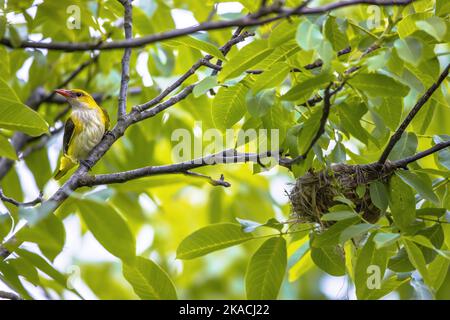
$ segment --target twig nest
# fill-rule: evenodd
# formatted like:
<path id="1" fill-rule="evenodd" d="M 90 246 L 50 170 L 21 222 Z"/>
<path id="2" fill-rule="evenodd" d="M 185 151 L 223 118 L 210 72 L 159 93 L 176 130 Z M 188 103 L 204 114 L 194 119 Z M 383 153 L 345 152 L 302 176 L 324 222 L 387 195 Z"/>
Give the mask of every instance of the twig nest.
<path id="1" fill-rule="evenodd" d="M 323 227 L 327 227 L 333 223 L 321 221 L 322 215 L 328 213 L 330 208 L 339 204 L 343 204 L 339 199 L 347 199 L 353 202 L 355 211 L 362 214 L 363 218 L 369 222 L 374 223 L 381 217 L 381 210 L 372 203 L 368 186 L 372 182 L 377 180 L 385 182 L 392 174 L 394 170 L 388 163 L 384 165 L 373 164 L 367 165 L 352 165 L 338 164 L 318 172 L 311 171 L 297 179 L 294 187 L 289 194 L 290 201 L 292 206 L 292 214 L 294 219 L 298 219 L 298 223 L 318 223 Z M 357 190 L 357 186 L 366 186 L 364 193 L 358 195 Z"/>

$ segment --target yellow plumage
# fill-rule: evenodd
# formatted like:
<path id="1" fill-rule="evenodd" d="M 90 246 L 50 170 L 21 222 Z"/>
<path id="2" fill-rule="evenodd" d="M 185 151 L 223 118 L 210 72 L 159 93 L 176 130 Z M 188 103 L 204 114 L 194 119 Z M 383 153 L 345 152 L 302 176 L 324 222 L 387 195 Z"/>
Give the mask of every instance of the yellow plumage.
<path id="1" fill-rule="evenodd" d="M 77 89 L 71 90 L 64 90 L 60 89 L 55 91 L 66 97 L 71 107 L 71 113 L 65 125 L 63 144 L 63 154 L 60 160 L 59 168 L 54 176 L 57 181 L 81 161 L 86 159 L 91 151 L 101 140 L 106 131 L 109 129 L 109 117 L 106 111 L 98 105 L 95 101 L 89 94 L 82 90 Z"/>

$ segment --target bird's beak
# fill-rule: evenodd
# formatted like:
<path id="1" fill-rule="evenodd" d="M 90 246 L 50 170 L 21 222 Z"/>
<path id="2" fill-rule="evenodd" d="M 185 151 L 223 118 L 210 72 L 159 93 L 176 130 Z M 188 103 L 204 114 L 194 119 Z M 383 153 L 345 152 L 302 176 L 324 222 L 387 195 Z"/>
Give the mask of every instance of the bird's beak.
<path id="1" fill-rule="evenodd" d="M 53 90 L 57 93 L 67 98 L 70 98 L 72 96 L 72 92 L 70 90 L 62 89 L 55 89 L 57 90 Z"/>

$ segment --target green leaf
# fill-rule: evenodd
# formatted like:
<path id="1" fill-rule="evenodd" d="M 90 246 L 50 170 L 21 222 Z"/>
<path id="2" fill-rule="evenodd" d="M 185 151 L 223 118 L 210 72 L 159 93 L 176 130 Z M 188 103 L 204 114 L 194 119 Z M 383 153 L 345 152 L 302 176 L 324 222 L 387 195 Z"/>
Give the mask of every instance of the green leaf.
<path id="1" fill-rule="evenodd" d="M 442 217 L 447 211 L 445 208 L 422 208 L 416 210 L 416 215 L 417 217 L 421 217 L 432 216 L 438 218 Z"/>
<path id="2" fill-rule="evenodd" d="M 27 260 L 23 258 L 19 257 L 16 258 L 7 260 L 9 261 L 7 262 L 15 269 L 17 273 L 31 283 L 36 286 L 40 284 L 40 282 L 37 269 Z"/>
<path id="3" fill-rule="evenodd" d="M 0 78 L 0 128 L 20 131 L 33 136 L 37 136 L 47 132 L 48 130 L 48 125 L 45 121 L 39 114 L 28 107 L 21 102 L 14 91 L 9 86 L 5 81 Z"/>
<path id="4" fill-rule="evenodd" d="M 339 238 L 339 242 L 342 244 L 346 242 L 348 240 L 366 233 L 371 230 L 377 228 L 377 225 L 362 223 L 363 224 L 359 224 L 350 226 L 344 230 L 341 234 Z"/>
<path id="5" fill-rule="evenodd" d="M 341 31 L 339 26 L 336 20 L 336 17 L 330 15 L 325 23 L 324 28 L 324 33 L 326 37 L 331 43 L 333 47 L 334 50 L 337 51 L 341 50 L 345 48 L 349 45 L 349 41 L 347 36 L 345 32 Z"/>
<path id="6" fill-rule="evenodd" d="M 23 299 L 27 299 L 31 300 L 33 299 L 28 292 L 24 287 L 15 268 L 6 261 L 0 261 L 0 271 L 2 275 L 2 277 L 0 277 L 0 280 L 9 286 L 13 288 L 16 292 L 20 294 Z"/>
<path id="7" fill-rule="evenodd" d="M 355 275 L 355 285 L 357 298 L 361 300 L 371 299 L 369 298 L 374 295 L 376 291 L 380 290 L 383 277 L 386 269 L 388 258 L 388 248 L 376 249 L 374 240 L 374 234 L 372 234 L 358 254 L 354 273 Z M 377 285 L 378 281 L 380 285 L 379 289 Z"/>
<path id="8" fill-rule="evenodd" d="M 377 113 L 381 116 L 383 120 L 386 124 L 392 131 L 396 130 L 400 122 L 403 110 L 403 99 L 399 97 L 383 97 L 380 105 L 376 109 Z"/>
<path id="9" fill-rule="evenodd" d="M 402 230 L 406 230 L 415 220 L 415 199 L 414 194 L 411 188 L 401 180 L 401 178 L 395 175 L 393 175 L 390 180 L 389 185 L 389 203 L 393 219 L 396 225 Z"/>
<path id="10" fill-rule="evenodd" d="M 136 252 L 134 237 L 127 223 L 121 215 L 113 208 L 111 206 L 94 201 L 84 199 L 86 200 L 78 200 L 77 204 L 79 211 L 84 221 L 94 236 L 105 249 L 115 256 L 128 263 L 133 262 Z M 120 235 L 120 239 L 118 239 L 118 235 Z"/>
<path id="11" fill-rule="evenodd" d="M 403 243 L 406 249 L 409 259 L 411 262 L 421 275 L 425 283 L 425 284 L 430 285 L 432 282 L 427 268 L 425 259 L 422 252 L 418 246 L 413 242 L 409 240 L 403 239 Z"/>
<path id="12" fill-rule="evenodd" d="M 141 299 L 148 300 L 173 300 L 177 299 L 177 296 L 175 288 L 167 273 L 159 266 L 151 260 L 141 257 L 136 257 L 136 258 L 133 264 L 123 264 L 123 273 L 125 278 L 132 286 L 135 292 Z"/>
<path id="13" fill-rule="evenodd" d="M 431 181 L 429 179 L 425 179 L 418 175 L 408 170 L 397 170 L 395 173 L 406 183 L 416 191 L 424 198 L 432 202 L 438 206 L 440 202 L 439 199 L 434 192 Z"/>
<path id="14" fill-rule="evenodd" d="M 441 18 L 434 16 L 424 20 L 416 21 L 416 25 L 419 29 L 424 31 L 433 36 L 436 40 L 441 41 L 443 40 L 447 32 L 447 26 L 444 20 Z"/>
<path id="15" fill-rule="evenodd" d="M 193 48 L 210 54 L 222 60 L 226 60 L 226 58 L 220 50 L 212 44 L 190 36 L 189 36 L 168 40 L 163 43 L 170 46 L 184 46 Z"/>
<path id="16" fill-rule="evenodd" d="M 246 98 L 247 107 L 250 114 L 255 118 L 264 116 L 273 105 L 275 104 L 276 94 L 275 90 L 264 90 L 254 95 L 252 91 L 249 91 Z"/>
<path id="17" fill-rule="evenodd" d="M 328 73 L 321 73 L 320 75 L 309 78 L 301 82 L 293 87 L 285 94 L 281 98 L 284 100 L 292 101 L 303 100 L 302 103 L 309 98 L 316 91 L 323 88 L 326 85 L 332 80 L 332 76 Z"/>
<path id="18" fill-rule="evenodd" d="M 364 93 L 370 97 L 376 98 L 377 97 L 403 97 L 407 95 L 410 89 L 406 86 L 390 77 L 386 76 L 386 75 L 374 73 L 375 74 L 359 73 L 351 79 L 349 81 L 350 84 Z"/>
<path id="19" fill-rule="evenodd" d="M 217 128 L 224 131 L 230 128 L 243 117 L 246 111 L 246 105 L 245 101 L 246 95 L 249 89 L 243 84 L 240 83 L 234 86 L 226 88 L 221 88 L 215 97 L 212 106 L 212 116 L 214 124 Z"/>
<path id="20" fill-rule="evenodd" d="M 375 206 L 384 212 L 387 209 L 388 205 L 388 201 L 389 197 L 387 188 L 386 187 L 382 182 L 378 181 L 373 181 L 375 182 L 370 183 L 369 192 L 370 190 L 370 196 L 372 201 Z"/>
<path id="21" fill-rule="evenodd" d="M 374 300 L 382 298 L 388 294 L 394 291 L 400 287 L 402 285 L 410 281 L 410 278 L 400 279 L 398 279 L 396 275 L 394 275 L 382 281 L 380 289 L 370 290 L 365 298 L 368 300 Z"/>
<path id="22" fill-rule="evenodd" d="M 435 291 L 438 291 L 444 282 L 448 272 L 450 265 L 450 260 L 440 255 L 438 255 L 435 260 L 431 263 L 429 264 L 428 268 L 430 284 L 431 288 Z"/>
<path id="23" fill-rule="evenodd" d="M 359 216 L 358 218 L 342 220 L 334 224 L 329 228 L 325 231 L 319 234 L 316 234 L 311 244 L 314 247 L 323 247 L 337 245 L 339 242 L 339 238 L 342 231 L 346 229 L 350 226 L 360 221 Z"/>
<path id="24" fill-rule="evenodd" d="M 400 238 L 400 234 L 396 233 L 385 233 L 379 232 L 374 236 L 373 240 L 375 243 L 376 248 L 379 249 L 389 246 L 394 243 Z"/>
<path id="25" fill-rule="evenodd" d="M 362 142 L 367 145 L 369 140 L 369 135 L 367 131 L 363 128 L 360 122 L 362 116 L 367 109 L 364 104 L 351 104 L 343 103 L 337 108 L 340 121 L 340 127 Z"/>
<path id="26" fill-rule="evenodd" d="M 299 46 L 306 51 L 311 50 L 318 48 L 321 43 L 324 39 L 322 34 L 318 26 L 308 20 L 306 20 L 299 24 L 296 35 L 296 40 Z"/>
<path id="27" fill-rule="evenodd" d="M 0 243 L 2 243 L 4 238 L 8 235 L 11 230 L 13 221 L 10 215 L 6 213 L 7 214 L 0 214 Z"/>
<path id="28" fill-rule="evenodd" d="M 262 74 L 257 76 L 256 80 L 252 86 L 252 90 L 255 94 L 264 89 L 273 88 L 281 84 L 286 78 L 290 71 L 290 67 L 284 62 L 274 64 L 270 69 L 263 72 Z"/>
<path id="29" fill-rule="evenodd" d="M 252 67 L 269 55 L 272 52 L 273 48 L 269 48 L 266 40 L 257 40 L 243 48 L 226 63 L 220 73 L 218 79 L 219 82 L 223 82 L 227 79 L 236 77 L 240 75 L 244 72 Z"/>
<path id="30" fill-rule="evenodd" d="M 416 21 L 423 20 L 424 20 L 434 15 L 430 12 L 420 12 L 422 13 L 411 14 L 400 20 L 397 26 L 398 33 L 400 37 L 401 38 L 405 38 L 410 35 L 416 31 L 417 31 Z"/>
<path id="31" fill-rule="evenodd" d="M 359 215 L 353 211 L 337 211 L 335 212 L 331 212 L 323 215 L 321 218 L 322 221 L 339 221 L 351 218 L 357 217 Z"/>
<path id="32" fill-rule="evenodd" d="M 396 144 L 392 150 L 388 158 L 389 160 L 394 161 L 402 159 L 409 156 L 414 155 L 417 149 L 418 143 L 418 139 L 416 135 L 412 132 L 407 132 L 409 133 L 403 133 L 403 134 L 401 138 Z"/>
<path id="33" fill-rule="evenodd" d="M 450 152 L 449 148 L 446 148 L 437 153 L 437 158 L 439 163 L 447 169 L 450 170 Z M 448 141 L 450 140 L 450 136 L 446 135 L 437 135 L 433 137 L 433 142 L 436 144 Z"/>
<path id="34" fill-rule="evenodd" d="M 298 144 L 299 146 L 298 150 L 299 154 L 302 154 L 307 151 L 307 150 L 318 130 L 320 125 L 320 121 L 322 114 L 321 108 L 315 108 L 309 118 L 305 120 L 298 136 Z"/>
<path id="35" fill-rule="evenodd" d="M 27 241 L 36 243 L 47 258 L 53 261 L 62 250 L 65 243 L 65 228 L 60 218 L 51 213 L 47 217 L 41 220 L 36 224 L 20 230 L 16 236 L 21 241 Z"/>
<path id="36" fill-rule="evenodd" d="M 5 157 L 14 160 L 18 160 L 16 152 L 14 148 L 9 141 L 5 137 L 0 134 L 0 157 Z"/>
<path id="37" fill-rule="evenodd" d="M 36 267 L 54 280 L 58 283 L 65 288 L 67 287 L 67 277 L 52 266 L 43 258 L 37 254 L 20 248 L 17 248 L 15 251 L 19 256 L 24 258 Z"/>
<path id="38" fill-rule="evenodd" d="M 196 231 L 184 239 L 177 248 L 177 259 L 191 259 L 202 256 L 215 251 L 233 246 L 247 241 L 253 239 L 253 235 L 244 232 L 239 224 L 228 223 L 221 223 L 217 224 L 213 224 L 200 229 Z"/>
<path id="39" fill-rule="evenodd" d="M 274 237 L 265 241 L 252 257 L 248 266 L 245 281 L 246 287 L 247 299 L 256 300 L 261 300 L 276 299 L 286 270 L 287 260 L 286 240 L 282 237 Z"/>
<path id="40" fill-rule="evenodd" d="M 394 47 L 396 48 L 398 56 L 403 59 L 403 60 L 412 64 L 415 66 L 419 65 L 421 61 L 423 49 L 421 42 L 417 39 L 410 37 L 402 39 L 397 39 L 394 43 Z"/>
<path id="41" fill-rule="evenodd" d="M 211 76 L 207 77 L 202 80 L 194 87 L 193 92 L 194 97 L 197 98 L 204 94 L 214 87 L 218 86 L 217 77 L 215 76 Z"/>
<path id="42" fill-rule="evenodd" d="M 318 248 L 314 247 L 311 248 L 311 257 L 315 264 L 321 269 L 331 275 L 336 276 L 341 276 L 345 275 L 345 263 L 344 254 L 340 246 L 327 246 Z"/>

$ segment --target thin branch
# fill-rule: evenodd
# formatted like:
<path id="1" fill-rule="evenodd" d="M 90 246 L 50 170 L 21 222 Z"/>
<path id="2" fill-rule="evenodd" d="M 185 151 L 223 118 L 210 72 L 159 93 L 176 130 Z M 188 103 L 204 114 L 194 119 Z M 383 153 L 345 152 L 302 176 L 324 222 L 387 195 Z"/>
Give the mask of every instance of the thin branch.
<path id="1" fill-rule="evenodd" d="M 144 177 L 167 174 L 172 174 L 176 173 L 185 174 L 191 170 L 202 167 L 220 164 L 241 163 L 254 162 L 256 163 L 262 159 L 266 159 L 271 157 L 275 158 L 279 158 L 279 153 L 273 152 L 267 152 L 258 154 L 254 153 L 239 153 L 235 150 L 228 150 L 196 159 L 169 165 L 153 166 L 144 167 L 137 169 L 107 174 L 92 175 L 94 176 L 87 175 L 81 178 L 80 177 L 79 186 L 88 186 L 90 187 L 99 185 L 121 183 Z M 282 159 L 278 159 L 279 164 L 288 163 Z"/>
<path id="2" fill-rule="evenodd" d="M 396 5 L 401 6 L 408 5 L 416 0 L 350 0 L 348 1 L 340 1 L 313 8 L 306 7 L 303 4 L 295 8 L 281 8 L 278 4 L 263 7 L 254 15 L 250 15 L 232 20 L 207 22 L 194 26 L 180 29 L 176 29 L 161 33 L 137 38 L 106 42 L 97 43 L 87 42 L 74 43 L 66 42 L 36 42 L 28 40 L 22 42 L 17 48 L 37 48 L 53 50 L 73 51 L 106 50 L 141 47 L 149 44 L 196 33 L 202 31 L 217 30 L 232 27 L 245 27 L 260 26 L 282 19 L 294 16 L 309 15 L 319 14 L 350 6 L 363 4 L 368 5 L 389 6 Z M 10 39 L 4 38 L 0 40 L 0 44 L 14 48 Z"/>
<path id="3" fill-rule="evenodd" d="M 324 104 L 322 114 L 319 125 L 319 127 L 315 135 L 307 148 L 304 152 L 304 153 L 292 159 L 290 162 L 291 165 L 305 159 L 310 151 L 314 146 L 316 143 L 325 132 L 325 127 L 329 116 L 331 105 L 330 96 L 331 98 L 330 90 L 333 83 L 330 83 L 325 90 L 324 99 Z"/>
<path id="4" fill-rule="evenodd" d="M 444 141 L 446 142 L 442 142 L 435 145 L 431 148 L 424 151 L 420 152 L 415 155 L 399 160 L 392 162 L 391 165 L 395 168 L 403 168 L 407 166 L 407 165 L 411 163 L 419 160 L 434 153 L 438 152 L 448 147 L 450 147 L 450 141 Z"/>
<path id="5" fill-rule="evenodd" d="M 221 176 L 218 180 L 214 179 L 211 177 L 200 173 L 189 171 L 185 171 L 184 173 L 185 175 L 199 178 L 206 179 L 211 185 L 216 186 L 230 187 L 231 185 L 229 182 L 225 181 L 223 173 Z"/>
<path id="6" fill-rule="evenodd" d="M 382 164 L 385 163 L 388 158 L 390 153 L 396 144 L 401 138 L 403 133 L 414 118 L 420 110 L 426 103 L 431 97 L 433 93 L 437 90 L 443 81 L 445 80 L 449 73 L 450 68 L 450 64 L 448 64 L 435 83 L 426 91 L 424 95 L 420 97 L 416 104 L 409 113 L 396 131 L 391 137 L 378 162 Z"/>
<path id="7" fill-rule="evenodd" d="M 201 67 L 206 65 L 214 57 L 211 55 L 207 55 L 200 59 L 184 74 L 157 96 L 151 100 L 143 104 L 135 106 L 132 111 L 139 113 L 156 105 L 159 103 L 171 93 L 178 88 Z M 232 39 L 219 49 L 225 56 L 233 46 L 243 41 L 247 38 L 254 35 L 255 33 L 245 32 L 242 34 L 237 36 L 233 35 Z M 215 72 L 216 70 L 212 71 Z"/>
<path id="8" fill-rule="evenodd" d="M 20 202 L 12 198 L 6 196 L 3 191 L 1 187 L 0 189 L 0 200 L 7 202 L 15 206 L 20 207 L 28 207 L 38 205 L 36 204 L 42 203 L 43 199 L 43 192 L 41 191 L 36 199 L 33 200 L 28 202 Z"/>
<path id="9" fill-rule="evenodd" d="M 10 292 L 0 291 L 0 299 L 13 300 L 23 300 L 20 296 L 14 293 Z"/>
<path id="10" fill-rule="evenodd" d="M 120 90 L 118 102 L 118 120 L 126 114 L 126 109 L 127 97 L 128 85 L 130 77 L 130 58 L 132 50 L 131 48 L 125 48 L 121 64 L 122 64 L 122 69 Z M 132 39 L 132 0 L 119 0 L 124 8 L 124 27 L 125 39 Z"/>

